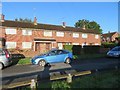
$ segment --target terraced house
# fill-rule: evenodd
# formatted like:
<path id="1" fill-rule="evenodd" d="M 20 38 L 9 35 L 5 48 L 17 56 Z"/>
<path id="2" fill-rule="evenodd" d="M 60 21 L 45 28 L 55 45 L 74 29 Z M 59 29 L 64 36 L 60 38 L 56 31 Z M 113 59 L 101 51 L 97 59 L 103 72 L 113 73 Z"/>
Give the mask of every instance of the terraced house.
<path id="1" fill-rule="evenodd" d="M 84 28 L 80 28 L 70 27 L 66 26 L 65 22 L 64 21 L 62 25 L 55 25 L 43 24 L 37 23 L 37 20 L 35 16 L 34 21 L 35 22 L 31 23 L 22 22 L 6 20 L 4 19 L 4 15 L 1 15 L 0 35 L 0 43 L 1 47 L 6 47 L 8 49 L 14 48 L 18 48 L 23 50 L 26 49 L 30 49 L 30 50 L 43 52 L 45 50 L 50 50 L 50 49 L 58 47 L 60 49 L 64 48 L 63 47 L 63 45 L 91 45 L 99 45 L 101 44 L 100 35 L 97 31 L 93 30 L 86 30 L 84 26 Z"/>

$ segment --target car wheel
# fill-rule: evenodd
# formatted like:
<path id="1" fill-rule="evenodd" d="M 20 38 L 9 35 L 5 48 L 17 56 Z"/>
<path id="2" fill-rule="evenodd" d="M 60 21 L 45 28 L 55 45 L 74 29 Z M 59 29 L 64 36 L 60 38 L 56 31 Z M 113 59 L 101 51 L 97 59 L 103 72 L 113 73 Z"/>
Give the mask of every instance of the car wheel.
<path id="1" fill-rule="evenodd" d="M 65 62 L 68 64 L 72 63 L 71 62 L 71 59 L 69 58 L 67 58 Z"/>
<path id="2" fill-rule="evenodd" d="M 0 64 L 0 70 L 4 69 L 3 68 L 3 64 L 1 62 Z"/>
<path id="3" fill-rule="evenodd" d="M 38 66 L 43 66 L 43 68 L 46 64 L 45 60 L 40 60 L 38 64 L 40 65 Z"/>

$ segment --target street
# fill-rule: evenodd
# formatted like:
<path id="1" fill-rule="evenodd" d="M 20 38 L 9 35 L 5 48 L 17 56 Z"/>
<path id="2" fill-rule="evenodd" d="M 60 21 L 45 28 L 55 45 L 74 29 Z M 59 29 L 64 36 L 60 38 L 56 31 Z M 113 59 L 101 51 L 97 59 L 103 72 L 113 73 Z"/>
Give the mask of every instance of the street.
<path id="1" fill-rule="evenodd" d="M 101 70 L 111 68 L 115 68 L 117 66 L 118 68 L 120 64 L 120 60 L 112 58 L 98 58 L 100 59 L 86 60 L 81 60 L 83 61 L 75 60 L 71 62 L 73 63 L 69 64 L 61 63 L 52 64 L 48 66 L 44 67 L 41 67 L 37 65 L 20 65 L 10 66 L 6 68 L 2 71 L 2 83 L 3 85 L 7 85 L 13 83 L 27 80 L 31 80 L 33 78 L 37 78 L 38 76 L 38 75 L 43 79 L 47 77 L 51 77 L 49 76 L 53 74 L 51 73 L 61 73 L 65 72 L 63 73 L 69 72 L 69 73 L 76 70 L 82 71 L 89 70 Z"/>

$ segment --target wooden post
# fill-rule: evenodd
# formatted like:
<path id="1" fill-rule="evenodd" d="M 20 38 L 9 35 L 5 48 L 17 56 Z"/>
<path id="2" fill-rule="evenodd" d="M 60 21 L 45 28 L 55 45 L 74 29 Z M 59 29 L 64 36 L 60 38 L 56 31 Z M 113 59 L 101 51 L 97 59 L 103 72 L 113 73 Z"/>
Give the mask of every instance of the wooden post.
<path id="1" fill-rule="evenodd" d="M 68 74 L 67 81 L 67 83 L 70 83 L 68 84 L 72 83 L 72 75 L 70 74 Z"/>
<path id="2" fill-rule="evenodd" d="M 32 79 L 31 82 L 31 86 L 30 84 L 31 90 L 36 90 L 36 84 L 35 79 Z"/>

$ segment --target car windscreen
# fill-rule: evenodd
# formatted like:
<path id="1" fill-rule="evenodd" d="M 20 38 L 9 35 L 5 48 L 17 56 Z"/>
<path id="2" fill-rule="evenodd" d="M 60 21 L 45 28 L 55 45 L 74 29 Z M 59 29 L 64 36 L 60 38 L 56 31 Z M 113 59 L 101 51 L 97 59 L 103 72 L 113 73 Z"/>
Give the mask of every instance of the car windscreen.
<path id="1" fill-rule="evenodd" d="M 3 50 L 1 48 L 0 50 L 0 55 L 1 55 L 5 54 Z"/>
<path id="2" fill-rule="evenodd" d="M 111 50 L 112 51 L 120 51 L 120 47 L 116 47 Z"/>

